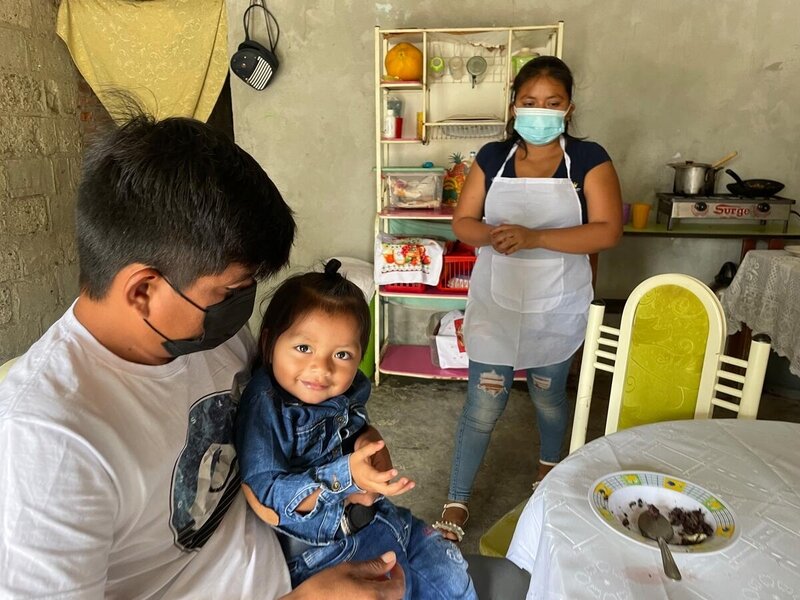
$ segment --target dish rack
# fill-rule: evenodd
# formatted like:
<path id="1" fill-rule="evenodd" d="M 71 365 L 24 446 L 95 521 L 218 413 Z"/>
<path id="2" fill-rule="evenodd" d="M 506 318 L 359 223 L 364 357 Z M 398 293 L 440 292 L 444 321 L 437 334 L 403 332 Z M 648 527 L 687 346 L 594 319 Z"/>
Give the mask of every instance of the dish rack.
<path id="1" fill-rule="evenodd" d="M 427 124 L 430 140 L 481 138 L 499 138 L 504 135 L 506 124 L 502 119 L 496 118 L 456 117 L 458 116 L 441 121 Z"/>

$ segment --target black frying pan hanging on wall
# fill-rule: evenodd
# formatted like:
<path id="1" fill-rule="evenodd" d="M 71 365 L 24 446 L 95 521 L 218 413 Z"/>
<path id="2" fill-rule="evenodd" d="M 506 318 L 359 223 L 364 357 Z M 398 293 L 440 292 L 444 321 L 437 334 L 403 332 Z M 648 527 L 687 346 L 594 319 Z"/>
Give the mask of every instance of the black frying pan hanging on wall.
<path id="1" fill-rule="evenodd" d="M 730 169 L 726 169 L 725 172 L 735 179 L 737 182 L 727 184 L 728 190 L 733 194 L 746 197 L 766 197 L 773 196 L 782 190 L 785 186 L 781 183 L 777 181 L 765 179 L 754 179 L 742 180 L 735 172 Z"/>

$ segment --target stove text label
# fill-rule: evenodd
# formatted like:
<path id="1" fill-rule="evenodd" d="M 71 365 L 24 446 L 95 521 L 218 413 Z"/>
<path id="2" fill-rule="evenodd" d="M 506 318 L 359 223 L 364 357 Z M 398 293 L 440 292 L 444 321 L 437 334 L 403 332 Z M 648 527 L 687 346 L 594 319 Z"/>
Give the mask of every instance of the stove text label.
<path id="1" fill-rule="evenodd" d="M 714 208 L 714 214 L 723 217 L 743 217 L 748 216 L 751 212 L 751 207 L 730 205 L 726 204 L 717 204 Z"/>

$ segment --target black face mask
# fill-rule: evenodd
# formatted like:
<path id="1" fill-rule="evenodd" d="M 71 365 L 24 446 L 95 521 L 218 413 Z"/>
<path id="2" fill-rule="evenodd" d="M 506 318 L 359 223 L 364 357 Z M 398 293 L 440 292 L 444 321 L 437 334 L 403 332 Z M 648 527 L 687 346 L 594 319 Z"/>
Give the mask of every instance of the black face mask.
<path id="1" fill-rule="evenodd" d="M 195 307 L 205 313 L 203 324 L 203 333 L 199 338 L 179 340 L 172 340 L 163 334 L 144 318 L 145 323 L 166 340 L 162 344 L 166 351 L 173 357 L 215 348 L 230 339 L 246 324 L 253 312 L 256 294 L 256 284 L 232 290 L 231 295 L 219 303 L 203 308 L 198 305 L 182 293 L 165 278 L 164 278 L 173 290 Z"/>

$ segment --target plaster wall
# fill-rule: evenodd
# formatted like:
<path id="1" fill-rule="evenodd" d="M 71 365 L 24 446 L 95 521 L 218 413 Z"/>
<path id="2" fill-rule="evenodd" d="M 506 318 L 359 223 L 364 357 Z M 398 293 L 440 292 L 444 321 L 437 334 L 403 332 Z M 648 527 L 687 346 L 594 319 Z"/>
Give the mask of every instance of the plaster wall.
<path id="1" fill-rule="evenodd" d="M 800 104 L 800 4 L 790 0 L 733 0 L 726 2 L 631 0 L 497 0 L 489 5 L 485 1 L 467 0 L 359 2 L 354 0 L 309 0 L 290 3 L 268 3 L 281 25 L 280 69 L 273 83 L 261 93 L 232 78 L 235 139 L 264 166 L 297 214 L 300 229 L 292 264 L 302 268 L 326 256 L 340 254 L 371 260 L 374 228 L 373 168 L 374 154 L 373 27 L 455 27 L 525 25 L 565 22 L 564 58 L 576 74 L 574 133 L 600 142 L 610 152 L 619 173 L 625 202 L 654 202 L 656 190 L 671 190 L 673 170 L 664 165 L 678 152 L 684 159 L 711 162 L 736 149 L 741 155 L 729 165 L 746 177 L 772 178 L 786 183 L 785 196 L 800 198 L 800 160 L 797 109 Z M 626 237 L 619 247 L 601 256 L 598 296 L 623 297 L 643 278 L 660 272 L 682 271 L 710 282 L 724 260 L 739 261 L 738 241 L 638 238 Z M 241 15 L 249 0 L 229 0 L 229 45 L 231 54 L 243 37 Z M 253 21 L 255 38 L 264 41 L 264 23 L 258 15 Z M 725 175 L 717 187 L 724 190 Z"/>
<path id="2" fill-rule="evenodd" d="M 61 314 L 77 294 L 77 261 L 74 240 L 74 198 L 80 162 L 79 79 L 64 45 L 55 35 L 54 26 L 58 2 L 51 0 L 3 0 L 0 6 L 0 45 L 3 55 L 0 65 L 0 231 L 0 363 L 24 351 Z"/>

